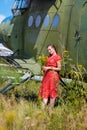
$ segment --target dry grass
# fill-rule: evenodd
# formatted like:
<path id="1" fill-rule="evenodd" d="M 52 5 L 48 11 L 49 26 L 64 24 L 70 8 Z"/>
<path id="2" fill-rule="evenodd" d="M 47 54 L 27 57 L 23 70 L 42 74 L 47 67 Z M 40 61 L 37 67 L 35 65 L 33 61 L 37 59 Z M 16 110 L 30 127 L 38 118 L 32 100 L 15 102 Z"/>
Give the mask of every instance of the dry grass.
<path id="1" fill-rule="evenodd" d="M 87 105 L 85 102 L 82 106 L 80 110 L 78 105 L 78 109 L 70 108 L 69 106 L 65 105 L 64 104 L 60 106 L 60 105 L 56 107 L 53 109 L 51 114 L 48 113 L 48 111 L 49 107 L 48 107 L 45 109 L 44 110 L 38 107 L 37 103 L 30 101 L 28 101 L 22 98 L 21 97 L 19 101 L 16 101 L 14 96 L 11 96 L 10 98 L 1 94 L 0 97 L 0 130 L 86 130 L 87 128 Z"/>
<path id="2" fill-rule="evenodd" d="M 65 87 L 62 88 L 66 90 L 64 92 L 68 94 L 66 98 L 65 97 L 66 103 L 62 100 L 65 100 L 61 98 L 58 102 L 58 104 L 53 109 L 51 113 L 47 112 L 49 111 L 49 105 L 44 109 L 41 108 L 41 103 L 38 99 L 38 94 L 41 82 L 29 81 L 23 84 L 21 84 L 13 90 L 12 90 L 8 93 L 6 95 L 0 94 L 0 130 L 87 130 L 87 101 L 84 100 L 84 91 L 86 97 L 86 90 L 87 86 L 83 86 L 83 85 L 78 86 L 78 84 L 71 84 L 72 86 Z M 1 88 L 8 82 L 2 82 L 5 80 L 1 78 L 0 81 L 0 88 Z M 11 71 L 11 75 L 15 74 L 12 71 L 12 69 L 10 69 L 6 75 Z M 77 92 L 79 98 L 75 97 L 75 92 Z M 17 76 L 16 79 L 19 75 L 19 74 L 15 75 Z M 83 91 L 81 93 L 81 87 Z M 2 71 L 2 73 L 1 76 L 3 73 Z M 65 94 L 64 97 L 66 96 Z M 82 96 L 81 98 L 79 97 Z M 80 92 L 80 96 L 79 94 Z"/>

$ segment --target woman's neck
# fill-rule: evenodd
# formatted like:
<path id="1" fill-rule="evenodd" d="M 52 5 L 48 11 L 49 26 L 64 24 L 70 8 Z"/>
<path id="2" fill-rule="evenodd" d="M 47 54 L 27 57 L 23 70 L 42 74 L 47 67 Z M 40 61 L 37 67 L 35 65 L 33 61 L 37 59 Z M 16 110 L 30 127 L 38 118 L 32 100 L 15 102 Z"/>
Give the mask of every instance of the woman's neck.
<path id="1" fill-rule="evenodd" d="M 54 52 L 53 55 L 54 56 L 58 53 Z"/>
<path id="2" fill-rule="evenodd" d="M 58 53 L 52 53 L 54 54 L 50 54 L 50 56 L 54 56 Z"/>

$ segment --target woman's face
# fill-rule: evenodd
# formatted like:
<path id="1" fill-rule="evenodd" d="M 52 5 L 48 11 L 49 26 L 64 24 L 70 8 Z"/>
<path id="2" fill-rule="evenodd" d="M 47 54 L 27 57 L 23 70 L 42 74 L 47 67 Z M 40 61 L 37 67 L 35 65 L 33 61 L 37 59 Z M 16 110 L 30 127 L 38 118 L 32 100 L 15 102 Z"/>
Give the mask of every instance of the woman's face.
<path id="1" fill-rule="evenodd" d="M 47 49 L 49 54 L 52 55 L 54 54 L 55 50 L 52 46 L 48 46 L 48 48 Z"/>

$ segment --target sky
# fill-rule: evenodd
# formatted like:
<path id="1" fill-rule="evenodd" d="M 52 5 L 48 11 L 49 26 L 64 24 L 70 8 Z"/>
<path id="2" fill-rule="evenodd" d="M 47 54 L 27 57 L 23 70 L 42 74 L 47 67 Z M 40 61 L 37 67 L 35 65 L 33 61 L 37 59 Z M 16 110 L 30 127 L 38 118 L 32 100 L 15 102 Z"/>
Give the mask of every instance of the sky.
<path id="1" fill-rule="evenodd" d="M 3 19 L 12 15 L 11 9 L 14 2 L 14 0 L 0 0 L 0 24 Z"/>

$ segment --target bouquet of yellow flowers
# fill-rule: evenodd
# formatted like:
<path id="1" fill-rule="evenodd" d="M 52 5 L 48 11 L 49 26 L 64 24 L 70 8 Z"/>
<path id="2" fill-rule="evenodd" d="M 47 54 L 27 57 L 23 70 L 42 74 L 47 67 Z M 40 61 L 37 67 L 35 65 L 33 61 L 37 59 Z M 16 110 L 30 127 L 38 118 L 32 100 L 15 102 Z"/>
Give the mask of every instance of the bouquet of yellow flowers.
<path id="1" fill-rule="evenodd" d="M 38 61 L 39 59 L 39 63 L 42 65 L 40 66 L 44 66 L 45 65 L 48 58 L 47 56 L 39 56 Z"/>

